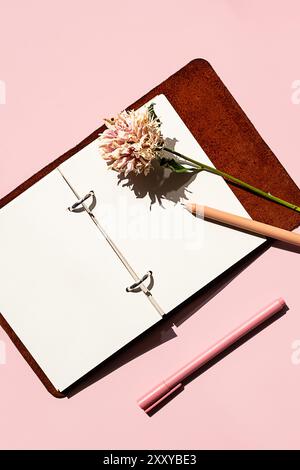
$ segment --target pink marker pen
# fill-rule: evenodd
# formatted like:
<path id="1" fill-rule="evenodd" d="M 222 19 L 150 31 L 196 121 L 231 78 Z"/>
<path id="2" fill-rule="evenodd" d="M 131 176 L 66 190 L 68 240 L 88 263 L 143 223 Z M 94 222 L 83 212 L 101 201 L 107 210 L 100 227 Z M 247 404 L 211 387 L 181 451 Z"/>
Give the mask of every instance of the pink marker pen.
<path id="1" fill-rule="evenodd" d="M 229 347 L 252 330 L 277 313 L 287 304 L 285 302 L 281 297 L 267 306 L 241 325 L 232 331 L 204 352 L 196 357 L 191 361 L 159 384 L 149 392 L 138 400 L 138 405 L 147 413 L 148 413 L 175 391 L 182 387 L 182 382 L 190 376 L 197 370 Z"/>

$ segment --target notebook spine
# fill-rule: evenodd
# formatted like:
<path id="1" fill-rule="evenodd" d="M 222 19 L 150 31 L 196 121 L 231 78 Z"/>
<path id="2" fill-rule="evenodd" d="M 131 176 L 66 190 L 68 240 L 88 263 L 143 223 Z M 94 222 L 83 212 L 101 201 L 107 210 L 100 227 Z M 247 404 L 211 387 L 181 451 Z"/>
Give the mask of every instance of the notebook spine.
<path id="1" fill-rule="evenodd" d="M 78 194 L 71 184 L 59 168 L 57 168 L 59 172 L 74 194 L 77 199 L 73 205 L 68 207 L 68 211 L 75 213 L 86 211 L 96 226 L 113 250 L 134 280 L 134 284 L 125 288 L 126 292 L 135 292 L 140 289 L 148 298 L 160 316 L 164 316 L 165 313 L 153 297 L 149 288 L 143 283 L 148 279 L 153 280 L 153 274 L 150 269 L 145 275 L 140 278 L 134 270 L 126 258 L 104 229 L 92 211 L 92 207 L 95 207 L 96 201 L 94 190 L 89 191 L 85 196 L 81 197 Z M 92 203 L 88 207 L 87 202 L 92 197 Z"/>

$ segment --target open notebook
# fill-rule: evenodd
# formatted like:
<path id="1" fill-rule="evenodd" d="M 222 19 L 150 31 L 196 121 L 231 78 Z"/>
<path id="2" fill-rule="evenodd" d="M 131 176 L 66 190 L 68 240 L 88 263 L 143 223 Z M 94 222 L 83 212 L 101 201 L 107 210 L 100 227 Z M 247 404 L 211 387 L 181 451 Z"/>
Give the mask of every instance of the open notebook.
<path id="1" fill-rule="evenodd" d="M 2 268 L 0 272 L 0 311 L 57 390 L 62 391 L 133 339 L 156 323 L 173 309 L 264 242 L 262 238 L 196 218 L 184 210 L 180 202 L 188 199 L 248 217 L 247 212 L 223 179 L 207 173 L 186 176 L 170 174 L 169 170 L 158 168 L 146 177 L 136 177 L 133 187 L 126 179 L 120 180 L 115 172 L 108 170 L 105 162 L 99 156 L 98 143 L 96 139 L 0 210 L 0 256 Z M 175 149 L 203 162 L 211 164 L 209 159 L 164 95 L 154 97 L 155 110 L 162 123 L 162 134 Z M 95 196 L 84 203 L 91 209 L 99 229 L 85 210 L 69 211 L 69 207 L 92 190 Z M 145 290 L 136 289 L 127 293 L 126 288 L 134 283 L 130 268 L 140 277 L 150 270 L 153 276 L 144 282 Z M 110 238 L 118 252 L 113 249 L 106 236 Z M 130 267 L 124 266 L 124 258 Z"/>

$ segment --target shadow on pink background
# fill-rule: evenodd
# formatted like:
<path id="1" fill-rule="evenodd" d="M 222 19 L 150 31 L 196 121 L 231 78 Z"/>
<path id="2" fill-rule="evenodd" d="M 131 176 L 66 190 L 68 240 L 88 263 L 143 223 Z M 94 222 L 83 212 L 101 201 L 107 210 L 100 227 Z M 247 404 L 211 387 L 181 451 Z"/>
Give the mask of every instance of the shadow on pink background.
<path id="1" fill-rule="evenodd" d="M 185 1 L 178 7 L 173 1 L 128 2 L 74 1 L 0 0 L 0 78 L 6 87 L 6 103 L 0 104 L 0 196 L 4 195 L 46 164 L 70 148 L 100 125 L 102 118 L 114 114 L 128 105 L 194 58 L 203 56 L 210 62 L 266 141 L 300 186 L 299 133 L 300 103 L 299 78 L 300 5 L 298 1 L 245 0 Z M 300 412 L 299 388 L 300 364 L 292 359 L 293 349 L 300 337 L 299 254 L 276 246 L 267 251 L 186 321 L 175 328 L 177 336 L 131 360 L 70 399 L 57 400 L 50 396 L 2 331 L 0 337 L 5 354 L 5 363 L 0 363 L 0 448 L 88 448 L 129 449 L 300 448 L 299 426 Z M 136 399 L 173 370 L 270 301 L 280 296 L 286 297 L 290 311 L 285 315 L 187 385 L 185 390 L 152 417 L 148 417 L 136 406 Z"/>

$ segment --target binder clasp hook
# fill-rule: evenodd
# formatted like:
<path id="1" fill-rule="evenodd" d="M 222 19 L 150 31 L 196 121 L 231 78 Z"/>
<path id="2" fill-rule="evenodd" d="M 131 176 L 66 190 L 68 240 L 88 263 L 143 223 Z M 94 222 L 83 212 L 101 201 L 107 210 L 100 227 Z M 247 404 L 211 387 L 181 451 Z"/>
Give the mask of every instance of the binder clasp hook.
<path id="1" fill-rule="evenodd" d="M 152 272 L 150 269 L 140 280 L 130 286 L 126 288 L 126 292 L 131 292 L 133 291 L 143 283 L 147 278 L 152 277 Z"/>
<path id="2" fill-rule="evenodd" d="M 91 191 L 74 203 L 72 206 L 68 207 L 68 210 L 71 212 L 73 212 L 81 205 L 87 200 L 91 197 L 94 197 L 94 191 L 91 190 Z"/>

